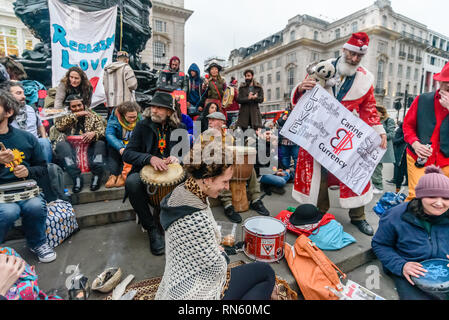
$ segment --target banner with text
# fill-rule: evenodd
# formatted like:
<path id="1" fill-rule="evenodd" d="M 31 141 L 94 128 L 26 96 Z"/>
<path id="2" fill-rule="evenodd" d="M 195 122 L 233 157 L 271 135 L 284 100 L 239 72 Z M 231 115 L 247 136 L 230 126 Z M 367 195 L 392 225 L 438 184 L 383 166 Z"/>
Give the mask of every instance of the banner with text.
<path id="1" fill-rule="evenodd" d="M 50 17 L 50 27 L 52 46 L 52 83 L 53 87 L 58 86 L 60 81 L 71 67 L 78 66 L 86 73 L 94 89 L 91 106 L 91 108 L 101 103 L 106 102 L 106 98 L 103 85 L 103 74 L 105 66 L 112 63 L 112 59 L 114 50 L 117 12 L 117 6 L 104 10 L 89 12 L 82 11 L 78 8 L 64 4 L 57 0 L 49 0 L 48 2 Z"/>
<path id="2" fill-rule="evenodd" d="M 280 133 L 282 135 L 306 150 L 309 154 L 355 193 L 360 195 L 366 187 L 377 165 L 382 158 L 386 151 L 380 147 L 381 141 L 380 135 L 367 124 L 353 114 L 318 84 L 314 89 L 306 92 L 297 104 Z"/>

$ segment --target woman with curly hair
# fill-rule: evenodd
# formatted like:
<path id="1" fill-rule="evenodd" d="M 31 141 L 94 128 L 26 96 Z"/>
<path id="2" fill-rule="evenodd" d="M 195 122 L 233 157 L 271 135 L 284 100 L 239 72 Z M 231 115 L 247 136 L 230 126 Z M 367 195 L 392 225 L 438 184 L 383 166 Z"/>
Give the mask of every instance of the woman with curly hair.
<path id="1" fill-rule="evenodd" d="M 185 161 L 185 168 L 188 174 L 188 178 L 185 183 L 181 184 L 161 202 L 161 224 L 165 230 L 166 244 L 166 261 L 164 275 L 157 292 L 156 300 L 269 300 L 272 295 L 275 284 L 275 275 L 273 270 L 268 264 L 258 262 L 228 269 L 229 258 L 221 245 L 221 235 L 211 210 L 208 197 L 217 198 L 221 191 L 229 189 L 229 184 L 233 174 L 233 165 L 235 157 L 231 151 L 222 147 L 222 142 L 196 143 Z M 198 154 L 202 155 L 200 161 Z"/>
<path id="2" fill-rule="evenodd" d="M 93 91 L 93 88 L 86 74 L 81 68 L 77 67 L 71 67 L 67 72 L 65 76 L 61 81 L 58 87 L 57 87 L 54 105 L 54 109 L 60 109 L 64 107 L 66 97 L 74 94 L 79 95 L 83 98 L 83 102 L 86 108 L 90 108 Z"/>

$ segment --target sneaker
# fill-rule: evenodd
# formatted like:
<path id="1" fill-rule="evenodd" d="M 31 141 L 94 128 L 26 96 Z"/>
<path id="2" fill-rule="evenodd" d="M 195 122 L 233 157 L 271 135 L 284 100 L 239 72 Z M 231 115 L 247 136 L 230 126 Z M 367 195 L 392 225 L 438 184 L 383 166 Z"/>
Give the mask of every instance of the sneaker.
<path id="1" fill-rule="evenodd" d="M 260 215 L 265 216 L 270 216 L 270 214 L 268 210 L 266 209 L 261 200 L 256 200 L 258 201 L 253 202 L 250 204 L 250 208 L 255 211 Z"/>
<path id="2" fill-rule="evenodd" d="M 392 180 L 387 180 L 386 183 L 391 185 L 395 185 L 396 183 L 394 179 L 390 179 Z"/>
<path id="3" fill-rule="evenodd" d="M 373 193 L 376 194 L 383 194 L 384 192 L 384 191 L 379 189 L 375 187 L 373 189 Z"/>
<path id="4" fill-rule="evenodd" d="M 242 221 L 242 219 L 239 213 L 236 213 L 233 206 L 232 205 L 226 208 L 225 208 L 224 212 L 227 218 L 232 222 L 237 223 L 241 223 Z"/>
<path id="5" fill-rule="evenodd" d="M 42 245 L 33 249 L 29 249 L 36 254 L 40 262 L 47 263 L 49 263 L 55 260 L 57 256 L 55 251 L 46 243 Z"/>

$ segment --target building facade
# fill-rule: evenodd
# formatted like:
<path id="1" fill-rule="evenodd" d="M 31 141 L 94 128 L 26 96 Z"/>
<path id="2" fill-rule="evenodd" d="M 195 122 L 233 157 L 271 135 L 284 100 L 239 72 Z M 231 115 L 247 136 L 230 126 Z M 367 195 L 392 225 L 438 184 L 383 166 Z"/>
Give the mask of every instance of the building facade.
<path id="1" fill-rule="evenodd" d="M 40 41 L 34 37 L 20 19 L 16 17 L 13 8 L 13 4 L 14 0 L 0 0 L 0 57 L 11 55 L 21 56 L 24 50 L 32 50 L 35 44 L 36 44 Z"/>
<path id="2" fill-rule="evenodd" d="M 442 68 L 449 62 L 449 37 L 443 35 L 429 29 L 428 38 L 428 46 L 425 51 L 425 54 L 423 64 L 423 79 L 421 87 L 421 92 L 429 92 L 434 91 L 438 88 L 438 84 L 433 80 L 433 76 L 437 73 L 441 72 Z"/>
<path id="3" fill-rule="evenodd" d="M 228 67 L 223 73 L 229 80 L 233 75 L 240 81 L 244 78 L 242 73 L 245 69 L 252 68 L 255 72 L 255 76 L 264 86 L 266 100 L 261 107 L 263 112 L 268 112 L 285 108 L 288 104 L 293 87 L 306 76 L 306 67 L 311 63 L 325 59 L 334 58 L 341 55 L 343 45 L 350 37 L 353 32 L 366 32 L 370 38 L 370 44 L 368 52 L 361 63 L 375 75 L 375 93 L 377 102 L 391 109 L 395 101 L 404 97 L 405 91 L 415 96 L 421 92 L 423 77 L 424 58 L 430 44 L 429 33 L 427 26 L 395 12 L 391 6 L 391 1 L 385 0 L 377 0 L 371 6 L 331 23 L 308 15 L 298 15 L 290 19 L 283 30 L 247 48 L 241 48 L 232 51 L 229 56 Z"/>
<path id="4" fill-rule="evenodd" d="M 152 68 L 160 70 L 168 66 L 168 62 L 172 56 L 178 56 L 181 61 L 180 71 L 185 69 L 185 24 L 188 19 L 194 12 L 184 8 L 184 0 L 159 0 L 157 1 L 152 1 L 152 7 L 150 15 L 150 24 L 152 27 L 152 36 L 147 43 L 146 48 L 141 54 L 143 62 L 147 63 Z"/>

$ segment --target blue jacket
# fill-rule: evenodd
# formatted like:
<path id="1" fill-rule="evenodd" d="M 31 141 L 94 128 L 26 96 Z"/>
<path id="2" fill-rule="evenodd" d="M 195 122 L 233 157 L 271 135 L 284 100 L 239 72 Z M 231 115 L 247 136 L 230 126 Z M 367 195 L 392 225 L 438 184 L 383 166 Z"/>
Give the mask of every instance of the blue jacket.
<path id="1" fill-rule="evenodd" d="M 117 118 L 115 114 L 115 108 L 108 121 L 108 123 L 105 132 L 106 140 L 108 144 L 108 145 L 115 149 L 115 150 L 120 151 L 120 149 L 124 148 L 127 146 L 122 142 L 123 129 Z"/>
<path id="2" fill-rule="evenodd" d="M 433 225 L 429 233 L 424 226 L 420 219 L 408 211 L 408 203 L 402 203 L 386 212 L 381 218 L 378 230 L 372 240 L 372 249 L 385 268 L 397 276 L 402 276 L 402 270 L 404 265 L 408 262 L 421 262 L 425 260 L 438 258 L 443 259 L 447 259 L 446 255 L 449 254 L 449 216 L 446 212 L 438 222 Z"/>
<path id="3" fill-rule="evenodd" d="M 192 106 L 197 107 L 202 104 L 201 103 L 201 98 L 203 93 L 202 88 L 203 80 L 200 75 L 200 70 L 197 64 L 193 63 L 189 68 L 188 70 L 189 80 L 188 101 Z M 191 70 L 196 72 L 196 77 L 192 78 L 190 74 Z"/>

